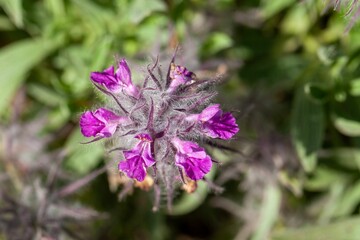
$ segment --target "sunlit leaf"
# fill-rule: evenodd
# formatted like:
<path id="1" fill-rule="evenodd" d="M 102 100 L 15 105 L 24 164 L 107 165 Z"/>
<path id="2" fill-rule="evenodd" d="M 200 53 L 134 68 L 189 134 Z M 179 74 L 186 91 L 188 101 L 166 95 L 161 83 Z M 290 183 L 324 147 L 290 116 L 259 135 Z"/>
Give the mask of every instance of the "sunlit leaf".
<path id="1" fill-rule="evenodd" d="M 24 23 L 23 22 L 23 15 L 22 4 L 22 0 L 0 0 L 0 7 L 1 5 L 10 17 L 13 22 L 17 27 L 22 28 Z"/>
<path id="2" fill-rule="evenodd" d="M 134 23 L 140 23 L 144 18 L 148 17 L 152 13 L 156 11 L 161 11 L 165 10 L 165 6 L 163 2 L 161 1 L 155 0 L 146 2 L 146 4 L 141 0 L 133 0 L 135 1 L 131 1 L 131 3 L 127 10 L 130 20 Z"/>
<path id="3" fill-rule="evenodd" d="M 353 170 L 360 170 L 360 150 L 355 148 L 345 147 L 341 147 L 343 148 L 334 148 L 326 150 L 323 154 L 325 159 L 324 161 L 327 161 L 332 160 L 336 162 L 340 166 Z"/>
<path id="4" fill-rule="evenodd" d="M 233 43 L 232 39 L 227 34 L 219 32 L 215 33 L 214 33 L 204 42 L 202 50 L 202 54 L 206 56 L 215 54 L 220 51 L 230 47 Z"/>
<path id="5" fill-rule="evenodd" d="M 337 102 L 332 105 L 332 111 L 331 118 L 336 129 L 343 134 L 347 136 L 353 137 L 360 136 L 360 98 L 356 97 L 348 96 L 341 102 Z"/>
<path id="6" fill-rule="evenodd" d="M 360 136 L 360 122 L 349 119 L 344 118 L 342 117 L 334 116 L 333 118 L 334 124 L 338 131 L 345 135 L 349 136 L 354 137 Z"/>
<path id="7" fill-rule="evenodd" d="M 334 214 L 337 217 L 343 217 L 348 215 L 352 213 L 360 202 L 360 181 L 359 181 L 349 187 L 343 194 L 337 206 L 336 210 Z"/>
<path id="8" fill-rule="evenodd" d="M 11 98 L 23 81 L 24 81 L 29 70 L 32 68 L 42 60 L 51 52 L 58 46 L 58 44 L 39 39 L 30 39 L 16 42 L 0 50 L 0 70 L 1 74 L 0 81 L 0 87 L 1 91 L 0 100 L 0 116 L 5 111 L 8 105 Z"/>
<path id="9" fill-rule="evenodd" d="M 0 29 L 1 31 L 14 30 L 15 28 L 14 26 L 9 19 L 9 18 L 2 16 L 0 16 Z"/>
<path id="10" fill-rule="evenodd" d="M 318 222 L 321 224 L 327 223 L 331 222 L 330 221 L 334 216 L 336 209 L 341 198 L 344 193 L 345 187 L 345 182 L 341 179 L 340 181 L 334 182 L 330 185 L 329 190 L 324 201 L 322 202 L 321 206 L 321 210 Z"/>
<path id="11" fill-rule="evenodd" d="M 355 97 L 359 97 L 360 95 L 360 77 L 359 79 L 355 79 L 350 82 L 350 87 L 349 91 L 351 95 Z"/>
<path id="12" fill-rule="evenodd" d="M 52 12 L 54 16 L 59 17 L 63 17 L 65 13 L 65 9 L 64 2 L 63 0 L 46 0 L 45 3 L 48 7 L 51 12 Z"/>
<path id="13" fill-rule="evenodd" d="M 286 8 L 290 6 L 297 1 L 293 0 L 281 0 L 271 1 L 263 0 L 262 3 L 262 8 L 263 14 L 265 18 L 269 18 Z"/>
<path id="14" fill-rule="evenodd" d="M 303 5 L 297 5 L 290 10 L 285 17 L 284 21 L 282 21 L 282 25 L 281 27 L 284 32 L 284 33 L 298 35 L 305 34 L 303 33 L 307 32 L 310 27 L 311 22 L 310 21 L 310 17 L 308 16 L 306 7 Z"/>

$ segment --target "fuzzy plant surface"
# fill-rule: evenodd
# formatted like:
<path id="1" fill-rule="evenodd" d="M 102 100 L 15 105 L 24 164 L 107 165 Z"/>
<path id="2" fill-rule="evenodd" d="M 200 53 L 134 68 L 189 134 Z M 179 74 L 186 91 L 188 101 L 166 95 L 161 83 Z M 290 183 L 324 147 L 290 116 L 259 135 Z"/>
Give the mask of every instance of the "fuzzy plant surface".
<path id="1" fill-rule="evenodd" d="M 346 31 L 347 33 L 353 27 L 360 17 L 360 1 L 358 0 L 327 0 L 326 2 L 325 0 L 326 6 L 325 10 L 326 12 L 329 8 L 333 8 L 334 10 L 345 9 L 346 11 L 345 15 L 349 17 L 350 18 Z"/>
<path id="2" fill-rule="evenodd" d="M 143 182 L 147 176 L 153 178 L 155 183 L 155 193 L 160 191 L 162 185 L 169 194 L 173 191 L 177 183 L 183 184 L 192 183 L 204 179 L 211 169 L 214 161 L 206 152 L 199 142 L 203 142 L 207 139 L 219 139 L 230 140 L 239 130 L 236 120 L 230 112 L 223 112 L 218 104 L 211 104 L 211 100 L 217 93 L 208 89 L 215 81 L 203 81 L 197 80 L 195 74 L 183 66 L 175 64 L 175 54 L 167 62 L 160 64 L 158 57 L 153 64 L 147 65 L 147 72 L 141 86 L 137 86 L 133 83 L 130 69 L 125 59 L 118 60 L 117 69 L 112 66 L 101 72 L 92 72 L 90 78 L 95 87 L 109 98 L 108 105 L 94 110 L 84 112 L 80 118 L 81 133 L 86 137 L 93 138 L 89 143 L 105 138 L 113 140 L 114 148 L 110 150 L 120 150 L 118 170 L 136 182 Z"/>

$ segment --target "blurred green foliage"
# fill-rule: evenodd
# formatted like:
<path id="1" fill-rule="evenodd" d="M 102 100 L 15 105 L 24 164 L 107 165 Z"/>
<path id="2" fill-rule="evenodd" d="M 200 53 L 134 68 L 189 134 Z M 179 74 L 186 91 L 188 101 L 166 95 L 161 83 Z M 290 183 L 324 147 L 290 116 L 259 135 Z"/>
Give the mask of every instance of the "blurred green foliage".
<path id="1" fill-rule="evenodd" d="M 357 25 L 346 34 L 347 20 L 345 7 L 340 12 L 324 11 L 324 1 L 266 0 L 243 1 L 227 0 L 216 1 L 182 0 L 45 0 L 37 1 L 15 0 L 0 0 L 0 117 L 3 126 L 11 125 L 18 108 L 16 98 L 21 89 L 25 89 L 26 101 L 21 108 L 21 121 L 27 122 L 45 112 L 48 118 L 43 131 L 49 134 L 63 132 L 51 148 L 59 148 L 67 150 L 67 159 L 62 167 L 77 175 L 84 175 L 104 163 L 103 145 L 95 143 L 90 146 L 79 145 L 85 140 L 81 135 L 77 124 L 79 113 L 104 100 L 94 92 L 88 78 L 91 71 L 100 71 L 114 62 L 114 56 L 127 57 L 133 65 L 145 65 L 157 54 L 171 51 L 180 42 L 184 59 L 198 64 L 196 71 L 210 71 L 214 76 L 223 75 L 224 84 L 218 87 L 220 101 L 229 109 L 235 109 L 245 114 L 238 120 L 242 132 L 232 146 L 243 152 L 245 156 L 233 155 L 228 153 L 214 154 L 224 164 L 211 176 L 217 184 L 237 164 L 244 164 L 243 170 L 222 184 L 226 192 L 221 196 L 229 202 L 218 205 L 213 203 L 218 198 L 202 182 L 193 196 L 178 191 L 172 215 L 164 211 L 151 213 L 151 193 L 137 191 L 122 202 L 118 202 L 115 195 L 109 191 L 106 177 L 102 176 L 74 199 L 108 214 L 108 220 L 99 220 L 90 231 L 94 239 L 234 239 L 315 239 L 360 239 L 359 224 L 360 192 L 360 31 Z M 280 169 L 276 165 L 276 156 L 255 164 L 248 151 L 250 145 L 256 151 L 264 145 L 255 145 L 253 141 L 273 132 L 288 136 L 295 150 L 300 168 L 295 170 L 286 163 Z M 248 179 L 263 178 L 264 170 L 270 172 L 271 180 L 261 188 L 260 197 L 248 209 L 246 202 L 258 186 L 239 187 Z M 217 71 L 220 65 L 226 65 L 226 73 Z M 255 166 L 263 170 L 249 171 Z M 135 76 L 143 75 L 134 71 Z"/>

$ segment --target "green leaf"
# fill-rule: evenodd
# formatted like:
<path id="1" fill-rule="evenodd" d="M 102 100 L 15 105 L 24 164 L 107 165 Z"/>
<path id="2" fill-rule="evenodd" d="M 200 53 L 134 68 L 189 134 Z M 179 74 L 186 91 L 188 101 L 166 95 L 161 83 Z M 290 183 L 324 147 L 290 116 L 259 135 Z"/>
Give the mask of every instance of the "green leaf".
<path id="1" fill-rule="evenodd" d="M 11 21 L 6 17 L 4 16 L 0 16 L 0 30 L 2 31 L 15 30 L 15 28 Z"/>
<path id="2" fill-rule="evenodd" d="M 63 17 L 65 14 L 65 10 L 64 1 L 62 0 L 45 0 L 45 4 L 46 4 L 48 8 L 52 13 L 55 17 Z"/>
<path id="3" fill-rule="evenodd" d="M 259 222 L 258 226 L 256 231 L 251 239 L 254 240 L 259 240 L 266 239 L 270 232 L 277 219 L 277 218 L 279 211 L 281 199 L 281 193 L 279 189 L 273 185 L 269 184 L 264 195 L 263 201 L 260 213 Z"/>
<path id="4" fill-rule="evenodd" d="M 294 3 L 295 3 L 295 0 L 277 0 L 273 1 L 263 0 L 262 3 L 262 7 L 263 15 L 265 19 L 269 18 L 278 13 L 284 9 L 290 6 Z"/>
<path id="5" fill-rule="evenodd" d="M 48 117 L 49 123 L 48 121 L 47 128 L 50 129 L 58 129 L 65 125 L 69 120 L 71 118 L 71 114 L 72 114 L 70 109 L 68 103 L 65 103 L 55 108 L 53 108 Z"/>
<path id="6" fill-rule="evenodd" d="M 334 125 L 338 131 L 347 136 L 354 137 L 360 136 L 360 98 L 349 96 L 342 102 L 335 103 L 331 106 L 332 108 L 332 112 L 331 116 Z"/>
<path id="7" fill-rule="evenodd" d="M 360 136 L 360 122 L 345 118 L 337 116 L 333 116 L 333 120 L 334 124 L 338 131 L 345 135 L 352 137 L 356 137 Z"/>
<path id="8" fill-rule="evenodd" d="M 294 144 L 302 165 L 307 172 L 313 171 L 316 165 L 317 159 L 316 155 L 322 144 L 324 131 L 324 114 L 322 105 L 314 102 L 307 98 L 302 88 L 296 93 L 295 100 L 293 106 L 292 116 L 291 123 L 291 133 Z"/>
<path id="9" fill-rule="evenodd" d="M 326 196 L 324 203 L 323 201 L 321 207 L 321 211 L 318 222 L 321 223 L 328 223 L 334 216 L 337 206 L 340 201 L 341 197 L 343 194 L 345 190 L 345 182 L 340 180 L 341 181 L 335 182 L 334 182 L 329 186 L 330 190 Z"/>
<path id="10" fill-rule="evenodd" d="M 0 3 L 1 5 L 9 16 L 12 21 L 17 27 L 22 28 L 23 26 L 23 17 L 22 4 L 22 0 L 0 0 Z"/>
<path id="11" fill-rule="evenodd" d="M 65 166 L 72 170 L 73 170 L 79 174 L 84 174 L 89 172 L 96 167 L 101 160 L 104 153 L 104 147 L 101 143 L 97 142 L 85 145 L 80 143 L 83 142 L 89 141 L 89 139 L 85 139 L 82 135 L 79 128 L 76 128 L 73 132 L 66 143 L 65 147 L 69 153 L 69 157 L 66 161 Z"/>
<path id="12" fill-rule="evenodd" d="M 295 229 L 290 229 L 279 232 L 275 232 L 272 236 L 272 240 L 324 240 L 334 239 L 339 240 L 356 240 L 360 239 L 360 217 L 355 217 L 343 220 L 342 220 L 329 224 L 321 226 L 312 226 Z"/>
<path id="13" fill-rule="evenodd" d="M 307 10 L 305 5 L 299 5 L 301 4 L 294 6 L 287 14 L 282 22 L 282 23 L 281 27 L 283 32 L 289 34 L 300 35 L 306 33 L 310 27 L 311 24 L 310 19 L 307 13 Z"/>
<path id="14" fill-rule="evenodd" d="M 356 79 L 355 79 L 350 82 L 350 90 L 349 88 L 350 95 L 357 97 L 359 97 L 360 95 L 360 78 Z"/>
<path id="15" fill-rule="evenodd" d="M 147 1 L 145 5 L 143 0 L 134 0 L 130 2 L 130 6 L 128 7 L 127 12 L 129 16 L 130 21 L 136 24 L 140 23 L 142 20 L 149 16 L 155 11 L 165 11 L 166 7 L 162 1 L 155 0 L 151 1 Z"/>
<path id="16" fill-rule="evenodd" d="M 338 165 L 351 170 L 356 170 L 356 169 L 360 171 L 360 150 L 355 148 L 343 147 L 341 148 L 335 148 L 324 151 L 324 155 L 325 161 L 335 161 Z"/>
<path id="17" fill-rule="evenodd" d="M 310 176 L 306 181 L 304 185 L 307 190 L 314 191 L 323 191 L 327 190 L 332 186 L 334 182 L 339 182 L 348 180 L 349 176 L 345 173 L 340 172 L 332 169 L 330 168 L 322 167 L 318 167 L 311 178 Z"/>
<path id="18" fill-rule="evenodd" d="M 57 93 L 53 90 L 49 88 L 47 88 L 41 85 L 37 84 L 30 84 L 28 87 L 28 93 L 37 100 L 45 105 L 52 106 L 58 106 L 66 101 L 66 99 L 62 96 Z"/>
<path id="19" fill-rule="evenodd" d="M 354 184 L 353 183 L 349 189 L 348 189 L 343 193 L 335 211 L 334 216 L 339 217 L 343 217 L 348 215 L 352 213 L 360 202 L 360 181 L 359 181 Z"/>
<path id="20" fill-rule="evenodd" d="M 215 54 L 222 50 L 223 50 L 232 46 L 233 44 L 233 42 L 231 38 L 226 34 L 219 32 L 218 33 L 214 33 L 205 41 L 201 50 L 202 54 L 202 55 L 206 56 Z"/>
<path id="21" fill-rule="evenodd" d="M 1 71 L 0 86 L 1 91 L 0 98 L 0 115 L 4 113 L 7 108 L 12 96 L 13 96 L 17 89 L 25 79 L 28 72 L 32 68 L 36 65 L 42 60 L 52 51 L 56 48 L 58 44 L 40 39 L 29 39 L 16 42 L 0 50 L 0 73 Z"/>
<path id="22" fill-rule="evenodd" d="M 105 65 L 105 64 L 110 57 L 111 48 L 113 43 L 113 38 L 109 36 L 105 36 L 98 42 L 96 42 L 96 46 L 94 43 L 94 48 L 95 50 L 93 56 L 93 61 L 92 61 L 90 69 L 100 71 L 100 69 L 103 69 L 108 66 Z"/>

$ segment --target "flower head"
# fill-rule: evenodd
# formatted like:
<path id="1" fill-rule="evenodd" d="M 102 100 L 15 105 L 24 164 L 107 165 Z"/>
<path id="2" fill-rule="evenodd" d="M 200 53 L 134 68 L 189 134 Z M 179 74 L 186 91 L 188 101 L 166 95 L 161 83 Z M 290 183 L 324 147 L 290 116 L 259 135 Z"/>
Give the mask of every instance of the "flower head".
<path id="1" fill-rule="evenodd" d="M 172 63 L 171 65 L 170 74 L 171 82 L 169 87 L 167 91 L 170 92 L 172 92 L 176 90 L 179 86 L 184 84 L 191 83 L 193 78 L 195 78 L 195 74 L 184 67 L 179 65 L 176 65 Z"/>
<path id="2" fill-rule="evenodd" d="M 186 120 L 195 122 L 200 124 L 200 128 L 203 133 L 208 136 L 212 138 L 229 139 L 235 135 L 239 130 L 238 126 L 234 117 L 229 112 L 223 113 L 221 109 L 219 104 L 215 104 L 206 108 L 199 114 L 194 114 L 187 116 Z"/>
<path id="3" fill-rule="evenodd" d="M 212 165 L 212 161 L 210 157 L 206 153 L 204 149 L 193 142 L 189 141 L 183 141 L 176 137 L 172 139 L 172 145 L 176 148 L 175 163 L 177 166 L 183 169 L 188 177 L 193 180 L 199 180 L 203 178 L 211 169 Z"/>
<path id="4" fill-rule="evenodd" d="M 146 168 L 151 166 L 155 164 L 155 160 L 151 150 L 151 146 L 153 141 L 150 135 L 146 134 L 140 134 L 134 137 L 140 140 L 136 146 L 131 150 L 123 151 L 124 156 L 126 160 L 120 162 L 118 166 L 119 170 L 125 173 L 128 177 L 133 178 L 141 182 L 145 179 L 146 173 Z"/>
<path id="5" fill-rule="evenodd" d="M 139 92 L 136 86 L 133 85 L 131 78 L 131 72 L 125 59 L 121 59 L 118 64 L 118 68 L 114 74 L 114 67 L 112 66 L 106 69 L 102 72 L 92 72 L 90 76 L 91 79 L 94 83 L 99 84 L 106 88 L 109 91 L 113 93 L 118 93 L 123 90 L 129 95 L 136 98 L 138 97 Z"/>
<path id="6" fill-rule="evenodd" d="M 128 122 L 129 120 L 127 117 L 119 116 L 111 111 L 104 108 L 100 108 L 94 111 L 87 111 L 81 115 L 80 120 L 80 126 L 82 134 L 86 137 L 108 137 L 112 136 L 115 132 L 118 125 Z"/>
<path id="7" fill-rule="evenodd" d="M 113 150 L 121 150 L 124 157 L 118 164 L 118 170 L 124 173 L 128 177 L 141 182 L 141 186 L 153 187 L 155 192 L 155 210 L 159 206 L 163 188 L 167 194 L 168 206 L 171 206 L 171 201 L 174 191 L 174 186 L 179 186 L 179 181 L 188 186 L 187 191 L 192 192 L 196 190 L 196 181 L 201 180 L 210 172 L 212 165 L 212 159 L 198 143 L 186 140 L 207 136 L 214 138 L 229 139 L 238 131 L 235 119 L 230 113 L 223 113 L 217 104 L 208 107 L 208 101 L 216 94 L 208 92 L 206 87 L 209 82 L 205 81 L 186 87 L 193 83 L 195 76 L 192 72 L 183 66 L 175 65 L 175 56 L 168 62 L 159 62 L 158 57 L 153 66 L 149 65 L 141 87 L 135 87 L 132 82 L 130 69 L 124 59 L 119 62 L 116 73 L 113 66 L 102 72 L 93 72 L 90 77 L 96 87 L 108 97 L 112 108 L 117 108 L 116 112 L 125 117 L 132 124 L 125 124 L 120 116 L 105 109 L 100 109 L 95 112 L 85 112 L 80 120 L 81 130 L 85 136 L 113 136 L 106 146 L 114 147 Z M 153 184 L 146 184 L 148 170 L 152 174 L 155 180 Z M 201 107 L 205 110 L 198 114 L 194 114 L 193 110 Z M 136 145 L 129 148 L 128 143 L 133 141 L 137 139 Z M 162 66 L 166 65 L 168 72 L 164 72 Z"/>

